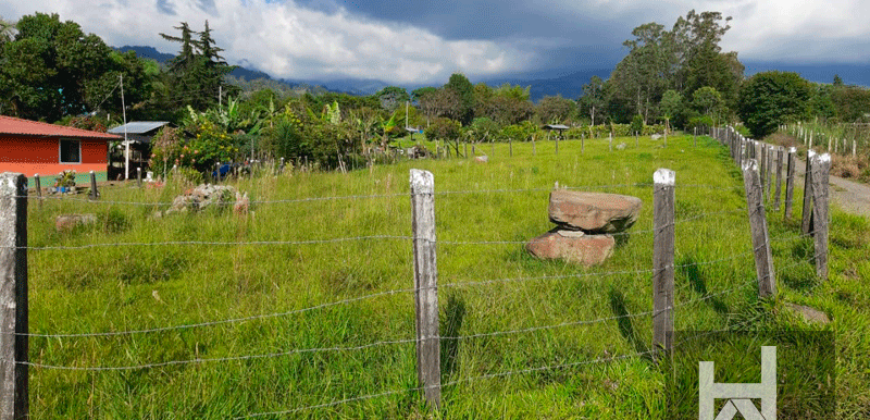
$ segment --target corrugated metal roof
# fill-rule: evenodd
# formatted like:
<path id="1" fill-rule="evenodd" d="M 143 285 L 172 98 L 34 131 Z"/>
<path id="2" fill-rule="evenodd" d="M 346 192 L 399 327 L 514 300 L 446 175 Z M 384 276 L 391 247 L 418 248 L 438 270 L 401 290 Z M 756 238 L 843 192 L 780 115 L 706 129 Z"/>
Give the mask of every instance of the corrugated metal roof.
<path id="1" fill-rule="evenodd" d="M 169 124 L 169 122 L 157 121 L 148 121 L 146 122 L 130 122 L 125 125 L 123 125 L 109 129 L 108 132 L 114 134 L 123 135 L 125 132 L 125 126 L 127 134 L 145 134 Z"/>
<path id="2" fill-rule="evenodd" d="M 569 127 L 565 125 L 557 124 L 548 124 L 543 126 L 546 129 L 565 130 L 569 129 Z"/>
<path id="3" fill-rule="evenodd" d="M 45 123 L 27 120 L 6 116 L 0 116 L 0 134 L 15 135 L 38 136 L 53 136 L 66 137 L 107 139 L 117 140 L 119 136 L 76 128 Z"/>

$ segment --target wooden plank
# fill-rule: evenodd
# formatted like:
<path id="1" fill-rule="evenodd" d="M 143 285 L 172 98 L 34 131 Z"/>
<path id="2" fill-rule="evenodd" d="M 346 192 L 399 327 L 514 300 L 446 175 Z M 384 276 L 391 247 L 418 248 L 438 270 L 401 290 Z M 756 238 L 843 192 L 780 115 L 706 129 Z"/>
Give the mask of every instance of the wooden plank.
<path id="1" fill-rule="evenodd" d="M 814 258 L 818 277 L 822 280 L 827 280 L 828 276 L 828 247 L 829 225 L 829 175 L 831 164 L 831 155 L 826 153 L 819 156 L 815 156 L 812 160 L 813 204 L 813 233 L 815 245 L 815 249 Z"/>
<path id="2" fill-rule="evenodd" d="M 763 201 L 762 193 L 763 193 L 757 161 L 749 160 L 742 166 L 746 193 L 753 248 L 755 256 L 758 285 L 758 292 L 760 297 L 776 296 L 775 276 Z"/>
<path id="3" fill-rule="evenodd" d="M 811 162 L 816 154 L 813 150 L 808 150 L 807 156 L 805 177 L 804 186 L 804 193 L 802 213 L 802 219 L 801 230 L 803 234 L 809 234 L 813 231 L 812 208 L 811 204 L 812 202 L 812 175 Z"/>
<path id="4" fill-rule="evenodd" d="M 653 336 L 653 347 L 658 351 L 664 351 L 668 352 L 672 349 L 673 341 L 674 261 L 674 215 L 675 195 L 674 191 L 675 173 L 668 169 L 659 169 L 654 174 L 654 232 L 653 289 L 654 293 Z"/>
<path id="5" fill-rule="evenodd" d="M 27 222 L 27 181 L 25 175 L 12 173 L 2 173 L 0 177 L 0 271 L 0 342 L 0 420 L 15 420 L 28 418 L 29 411 L 28 398 L 28 313 Z"/>
<path id="6" fill-rule="evenodd" d="M 786 181 L 785 203 L 784 220 L 789 221 L 792 216 L 793 207 L 794 187 L 796 167 L 796 147 L 792 147 L 788 149 Z"/>
<path id="7" fill-rule="evenodd" d="M 418 379 L 424 390 L 424 397 L 429 404 L 436 409 L 440 406 L 441 392 L 440 346 L 437 287 L 436 242 L 434 196 L 434 177 L 431 172 L 413 169 L 410 172 L 414 258 L 417 357 Z"/>

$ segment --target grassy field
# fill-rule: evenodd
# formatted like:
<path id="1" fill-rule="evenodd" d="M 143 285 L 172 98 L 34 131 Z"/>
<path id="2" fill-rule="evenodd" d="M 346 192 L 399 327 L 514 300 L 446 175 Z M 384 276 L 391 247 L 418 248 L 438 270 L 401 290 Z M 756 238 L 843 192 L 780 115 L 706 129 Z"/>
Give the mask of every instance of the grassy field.
<path id="1" fill-rule="evenodd" d="M 203 362 L 124 370 L 80 371 L 35 366 L 30 369 L 32 418 L 171 419 L 226 419 L 273 412 L 255 418 L 445 418 L 575 418 L 640 419 L 665 418 L 662 384 L 667 374 L 642 354 L 649 350 L 653 327 L 647 314 L 652 308 L 652 174 L 658 167 L 676 170 L 676 328 L 688 330 L 748 329 L 827 330 L 836 333 L 839 419 L 870 417 L 870 316 L 870 222 L 833 210 L 830 281 L 821 284 L 814 276 L 811 239 L 799 238 L 800 204 L 795 211 L 796 222 L 783 223 L 781 213 L 768 213 L 779 286 L 778 301 L 758 301 L 742 178 L 719 143 L 703 137 L 695 149 L 691 137 L 670 137 L 667 149 L 659 141 L 616 138 L 628 147 L 608 153 L 607 139 L 587 141 L 582 155 L 579 141 L 561 141 L 557 156 L 552 142 L 537 142 L 535 157 L 529 144 L 515 143 L 512 159 L 505 144 L 498 144 L 485 165 L 464 159 L 405 162 L 342 174 L 293 172 L 232 182 L 254 200 L 251 214 L 240 217 L 229 211 L 152 217 L 153 212 L 187 187 L 171 184 L 163 188 L 114 187 L 103 190 L 101 202 L 47 199 L 40 210 L 32 201 L 29 210 L 29 245 L 36 248 L 121 243 L 117 246 L 29 250 L 31 333 L 71 334 L 141 330 L 253 317 L 244 321 L 112 336 L 31 337 L 31 361 L 44 365 L 75 367 L 120 367 L 198 359 Z M 546 197 L 557 181 L 558 185 L 638 196 L 645 202 L 639 220 L 605 264 L 589 269 L 531 258 L 519 244 L 550 229 Z M 442 340 L 443 409 L 432 414 L 421 401 L 415 370 L 412 243 L 408 178 L 411 167 L 435 173 L 441 336 L 467 338 Z M 97 213 L 100 223 L 61 235 L 53 229 L 56 215 L 71 212 Z M 786 301 L 819 307 L 834 320 L 826 326 L 808 325 L 783 309 Z M 301 244 L 264 243 L 378 236 L 398 237 Z M 549 326 L 556 327 L 498 335 L 468 336 Z M 327 200 L 300 200 L 308 197 L 370 196 Z M 269 356 L 241 360 L 207 361 L 251 355 Z M 586 324 L 559 325 L 621 316 L 625 317 Z M 611 362 L 585 363 L 615 357 Z"/>

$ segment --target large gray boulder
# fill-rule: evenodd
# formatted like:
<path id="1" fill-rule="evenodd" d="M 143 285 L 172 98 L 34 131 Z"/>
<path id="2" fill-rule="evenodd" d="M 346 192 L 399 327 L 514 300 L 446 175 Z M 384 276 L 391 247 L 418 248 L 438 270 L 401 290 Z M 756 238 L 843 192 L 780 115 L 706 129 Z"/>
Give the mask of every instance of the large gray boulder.
<path id="1" fill-rule="evenodd" d="M 592 192 L 583 192 L 564 190 L 551 191 L 548 211 L 550 220 L 565 229 L 574 230 L 581 230 L 587 233 L 610 233 L 621 232 L 632 226 L 637 220 L 642 204 L 640 198 L 622 195 Z"/>
<path id="2" fill-rule="evenodd" d="M 588 267 L 602 263 L 612 255 L 615 241 L 612 235 L 588 235 L 578 231 L 565 230 L 557 228 L 531 240 L 525 247 L 535 257 L 549 260 L 560 259 L 570 263 L 578 263 Z"/>

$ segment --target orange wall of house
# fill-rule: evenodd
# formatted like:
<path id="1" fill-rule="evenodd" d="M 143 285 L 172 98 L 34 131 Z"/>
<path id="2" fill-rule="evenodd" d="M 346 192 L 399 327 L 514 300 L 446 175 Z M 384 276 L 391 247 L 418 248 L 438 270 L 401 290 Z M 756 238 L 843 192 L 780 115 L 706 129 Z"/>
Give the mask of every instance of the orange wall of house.
<path id="1" fill-rule="evenodd" d="M 0 172 L 15 172 L 22 173 L 29 177 L 38 173 L 45 175 L 56 174 L 66 170 L 73 170 L 79 173 L 92 171 L 104 173 L 107 169 L 107 140 L 81 139 L 81 163 L 68 163 L 60 164 L 59 159 L 59 139 L 55 137 L 51 138 L 35 138 L 8 136 L 0 136 Z"/>

